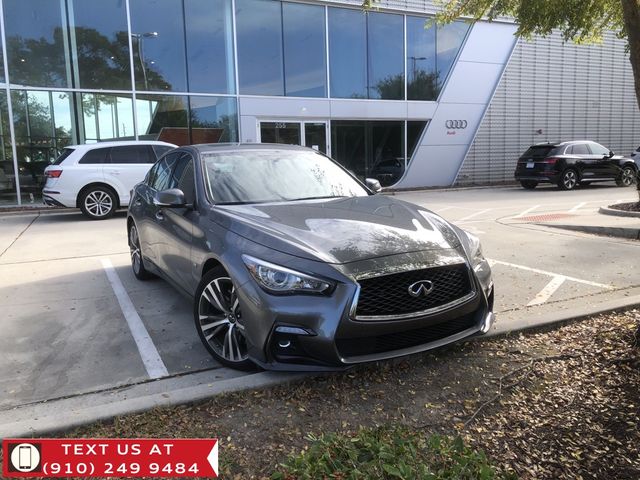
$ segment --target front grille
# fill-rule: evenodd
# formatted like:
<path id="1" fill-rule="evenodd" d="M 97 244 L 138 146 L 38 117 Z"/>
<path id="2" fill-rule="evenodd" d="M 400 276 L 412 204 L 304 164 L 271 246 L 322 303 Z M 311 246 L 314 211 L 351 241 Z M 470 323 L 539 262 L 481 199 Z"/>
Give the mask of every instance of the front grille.
<path id="1" fill-rule="evenodd" d="M 472 291 L 468 269 L 465 264 L 454 265 L 410 271 L 370 278 L 359 281 L 361 289 L 355 316 L 399 315 L 413 313 L 438 307 L 448 304 L 467 295 Z M 433 282 L 433 289 L 428 295 L 416 297 L 409 294 L 409 286 L 422 280 L 427 280 Z"/>
<path id="2" fill-rule="evenodd" d="M 395 333 L 376 336 L 344 339 L 336 339 L 336 345 L 341 357 L 346 358 L 375 354 L 394 351 L 430 343 L 456 334 L 475 326 L 474 311 L 464 316 L 434 325 L 417 329 Z"/>

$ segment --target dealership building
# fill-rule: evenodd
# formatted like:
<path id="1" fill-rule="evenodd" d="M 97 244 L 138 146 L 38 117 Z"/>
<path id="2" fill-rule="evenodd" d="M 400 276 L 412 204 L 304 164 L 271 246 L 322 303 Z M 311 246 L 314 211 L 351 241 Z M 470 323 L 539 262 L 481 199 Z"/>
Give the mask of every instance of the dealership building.
<path id="1" fill-rule="evenodd" d="M 0 204 L 39 203 L 44 169 L 67 145 L 113 140 L 158 139 L 180 144 L 220 142 L 273 142 L 305 145 L 328 154 L 361 177 L 376 177 L 385 185 L 397 188 L 505 183 L 512 181 L 517 156 L 531 143 L 575 139 L 591 139 L 625 155 L 640 145 L 640 120 L 625 43 L 610 32 L 599 45 L 578 46 L 563 42 L 559 34 L 527 41 L 514 38 L 516 27 L 510 20 L 470 24 L 462 20 L 440 27 L 431 21 L 437 8 L 428 0 L 389 0 L 378 3 L 380 8 L 364 14 L 360 0 L 324 1 L 233 0 L 1 0 L 2 54 L 0 74 Z"/>

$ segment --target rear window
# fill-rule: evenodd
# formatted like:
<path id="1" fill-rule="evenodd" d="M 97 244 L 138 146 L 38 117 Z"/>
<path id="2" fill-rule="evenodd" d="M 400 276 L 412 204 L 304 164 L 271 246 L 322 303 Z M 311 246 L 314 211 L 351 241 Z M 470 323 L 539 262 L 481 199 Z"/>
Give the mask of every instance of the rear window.
<path id="1" fill-rule="evenodd" d="M 73 153 L 74 149 L 69 148 L 65 148 L 52 164 L 55 165 L 59 165 L 68 157 Z"/>
<path id="2" fill-rule="evenodd" d="M 88 150 L 80 160 L 78 163 L 81 164 L 102 164 L 107 163 L 107 154 L 110 148 L 99 148 L 97 149 Z"/>
<path id="3" fill-rule="evenodd" d="M 150 164 L 155 163 L 156 159 L 151 152 L 151 149 L 146 145 L 129 145 L 125 146 L 111 147 L 110 158 L 110 163 L 115 164 Z"/>
<path id="4" fill-rule="evenodd" d="M 561 149 L 552 145 L 543 145 L 541 146 L 532 146 L 520 157 L 525 158 L 541 159 L 551 155 L 558 155 Z"/>

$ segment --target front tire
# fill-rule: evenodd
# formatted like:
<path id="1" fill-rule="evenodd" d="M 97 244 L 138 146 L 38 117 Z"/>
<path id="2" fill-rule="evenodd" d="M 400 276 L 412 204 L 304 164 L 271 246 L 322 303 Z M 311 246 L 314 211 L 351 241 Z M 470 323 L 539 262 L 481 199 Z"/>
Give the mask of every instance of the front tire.
<path id="1" fill-rule="evenodd" d="M 137 279 L 143 281 L 153 278 L 155 275 L 148 271 L 145 267 L 141 249 L 139 235 L 136 226 L 132 221 L 129 230 L 129 242 L 131 258 L 132 268 L 134 274 Z"/>
<path id="2" fill-rule="evenodd" d="M 83 191 L 79 200 L 80 208 L 84 215 L 93 220 L 103 220 L 112 216 L 115 212 L 117 205 L 117 196 L 110 188 L 101 186 L 90 187 Z"/>
<path id="3" fill-rule="evenodd" d="M 577 172 L 573 169 L 566 169 L 562 174 L 558 182 L 558 187 L 562 190 L 573 190 L 578 184 L 578 176 Z"/>
<path id="4" fill-rule="evenodd" d="M 205 274 L 199 284 L 196 292 L 194 306 L 194 319 L 197 332 L 206 349 L 217 361 L 226 366 L 240 370 L 255 370 L 255 364 L 249 359 L 247 342 L 243 333 L 244 327 L 241 323 L 243 319 L 239 301 L 233 281 L 222 267 L 216 267 Z"/>
<path id="5" fill-rule="evenodd" d="M 537 181 L 529 180 L 523 180 L 520 182 L 522 187 L 528 190 L 532 190 L 536 188 L 538 184 L 538 182 Z"/>
<path id="6" fill-rule="evenodd" d="M 619 176 L 616 180 L 616 185 L 622 187 L 626 187 L 630 186 L 634 183 L 636 175 L 635 170 L 631 167 L 628 166 L 623 168 Z"/>

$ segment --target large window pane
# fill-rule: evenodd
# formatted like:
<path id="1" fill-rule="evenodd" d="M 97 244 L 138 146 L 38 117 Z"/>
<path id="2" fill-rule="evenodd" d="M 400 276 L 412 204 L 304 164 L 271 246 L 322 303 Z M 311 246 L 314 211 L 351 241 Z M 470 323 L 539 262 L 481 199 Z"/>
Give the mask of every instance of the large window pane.
<path id="1" fill-rule="evenodd" d="M 17 195 L 15 177 L 15 171 L 12 152 L 8 113 L 7 112 L 7 99 L 5 91 L 1 91 L 0 94 L 0 204 L 15 204 L 17 200 Z"/>
<path id="2" fill-rule="evenodd" d="M 189 91 L 205 93 L 235 93 L 233 58 L 231 0 L 189 0 L 184 2 L 187 40 L 187 56 Z"/>
<path id="3" fill-rule="evenodd" d="M 324 7 L 290 3 L 282 3 L 284 42 L 285 90 L 286 96 L 326 97 L 325 35 Z"/>
<path id="4" fill-rule="evenodd" d="M 12 97 L 18 166 L 21 193 L 27 203 L 38 199 L 45 180 L 44 175 L 44 168 L 54 162 L 56 158 L 64 147 L 73 143 L 72 103 L 71 94 L 64 92 L 36 91 L 12 91 Z"/>
<path id="5" fill-rule="evenodd" d="M 82 141 L 87 143 L 110 140 L 129 140 L 135 138 L 134 134 L 132 98 L 128 95 L 82 94 L 82 104 L 84 133 Z"/>
<path id="6" fill-rule="evenodd" d="M 187 91 L 186 74 L 183 13 L 182 0 L 130 0 L 134 65 L 136 88 L 141 90 L 172 91 Z"/>
<path id="7" fill-rule="evenodd" d="M 223 97 L 195 97 L 193 96 L 189 98 L 191 110 L 191 143 L 196 144 L 203 143 L 234 142 L 238 142 L 236 98 Z"/>
<path id="8" fill-rule="evenodd" d="M 404 52 L 403 16 L 381 13 L 368 13 L 368 72 L 369 98 L 396 99 L 404 99 Z"/>
<path id="9" fill-rule="evenodd" d="M 282 36 L 281 3 L 271 0 L 236 0 L 236 16 L 239 82 L 241 94 L 276 95 L 284 95 L 283 63 L 282 52 Z"/>
<path id="10" fill-rule="evenodd" d="M 72 87 L 68 59 L 65 59 L 66 26 L 63 22 L 64 15 L 60 7 L 62 2 L 53 0 L 9 0 L 4 2 L 4 16 L 6 32 L 8 64 L 10 71 L 10 79 L 13 84 L 50 87 Z"/>
<path id="11" fill-rule="evenodd" d="M 337 98 L 367 98 L 367 88 L 366 43 L 367 39 L 366 28 L 366 17 L 361 11 L 336 8 L 329 8 L 329 38 L 330 80 L 331 96 Z"/>
<path id="12" fill-rule="evenodd" d="M 404 121 L 387 121 L 333 120 L 331 124 L 332 147 L 333 157 L 356 175 L 362 179 L 369 177 L 376 178 L 385 186 L 391 185 L 397 182 L 403 174 L 405 165 L 404 142 Z"/>
<path id="13" fill-rule="evenodd" d="M 125 2 L 121 0 L 104 0 L 89 2 L 85 0 L 74 0 L 68 3 L 72 9 L 72 27 L 74 27 L 74 39 L 78 62 L 79 87 L 84 88 L 131 90 L 130 62 Z"/>
<path id="14" fill-rule="evenodd" d="M 136 96 L 136 106 L 138 125 L 138 134 L 140 139 L 165 141 L 180 145 L 189 145 L 188 120 L 188 105 L 186 96 L 168 95 L 143 95 Z"/>
<path id="15" fill-rule="evenodd" d="M 438 88 L 441 89 L 451 69 L 469 29 L 469 23 L 458 21 L 446 25 L 437 27 L 437 56 Z"/>
<path id="16" fill-rule="evenodd" d="M 407 16 L 407 99 L 412 100 L 436 100 L 438 95 L 438 86 L 436 64 L 436 24 L 427 24 L 429 19 L 422 17 L 415 17 Z"/>

